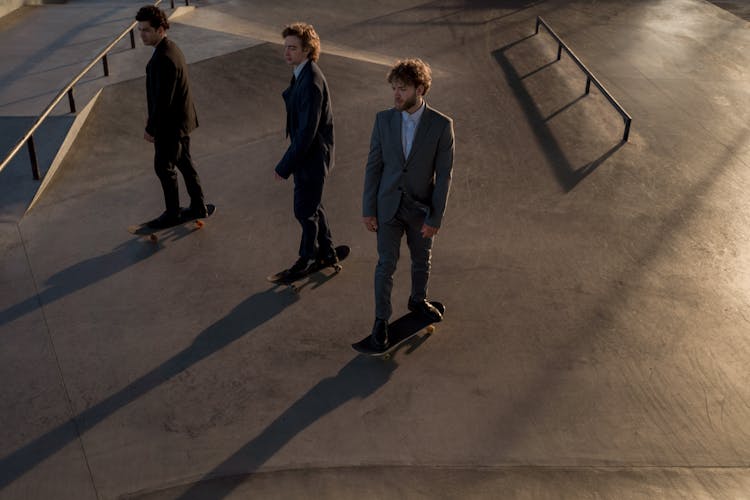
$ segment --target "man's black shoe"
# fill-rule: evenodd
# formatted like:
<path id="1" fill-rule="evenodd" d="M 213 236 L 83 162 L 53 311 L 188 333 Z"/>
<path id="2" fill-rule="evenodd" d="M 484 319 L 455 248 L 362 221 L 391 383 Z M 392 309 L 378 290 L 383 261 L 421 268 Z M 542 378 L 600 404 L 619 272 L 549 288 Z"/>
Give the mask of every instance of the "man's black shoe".
<path id="1" fill-rule="evenodd" d="M 146 223 L 149 228 L 157 229 L 168 228 L 176 225 L 180 223 L 180 215 L 166 211 L 158 217 Z"/>
<path id="2" fill-rule="evenodd" d="M 208 210 L 205 204 L 201 205 L 193 206 L 192 204 L 189 208 L 184 211 L 183 216 L 187 219 L 195 219 L 206 218 L 208 215 Z"/>
<path id="3" fill-rule="evenodd" d="M 433 321 L 434 322 L 438 322 L 442 320 L 442 316 L 441 312 L 426 300 L 412 300 L 410 297 L 408 304 L 408 309 L 411 311 L 421 315 Z"/>
<path id="4" fill-rule="evenodd" d="M 291 268 L 287 269 L 284 274 L 287 279 L 293 279 L 304 276 L 314 271 L 316 264 L 315 260 L 310 260 L 300 257 Z"/>
<path id="5" fill-rule="evenodd" d="M 373 348 L 380 351 L 384 351 L 389 347 L 388 330 L 388 325 L 386 320 L 376 319 L 371 334 L 371 343 Z"/>
<path id="6" fill-rule="evenodd" d="M 339 260 L 338 256 L 333 248 L 328 251 L 320 255 L 318 259 L 318 264 L 321 268 L 334 266 L 334 265 L 338 264 Z"/>

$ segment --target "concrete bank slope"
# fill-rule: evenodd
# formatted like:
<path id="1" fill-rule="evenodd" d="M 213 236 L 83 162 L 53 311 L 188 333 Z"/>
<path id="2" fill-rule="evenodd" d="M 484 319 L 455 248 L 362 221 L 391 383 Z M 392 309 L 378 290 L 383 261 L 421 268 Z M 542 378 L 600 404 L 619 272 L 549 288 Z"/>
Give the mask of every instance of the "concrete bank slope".
<path id="1" fill-rule="evenodd" d="M 0 400 L 4 401 L 0 434 L 0 498 L 393 498 L 738 498 L 750 490 L 747 451 L 750 447 L 748 308 L 750 285 L 747 188 L 750 184 L 748 118 L 748 23 L 701 0 L 672 0 L 665 2 L 378 2 L 356 2 L 346 12 L 326 1 L 313 10 L 302 3 L 224 2 L 184 16 L 183 24 L 267 41 L 190 67 L 201 124 L 191 144 L 209 200 L 220 208 L 203 229 L 166 231 L 157 245 L 128 234 L 125 228 L 161 212 L 161 191 L 152 172 L 150 146 L 141 140 L 144 105 L 142 77 L 105 88 L 43 200 L 16 226 L 21 244 L 4 243 L 0 273 Z M 429 103 L 454 118 L 457 143 L 453 189 L 442 231 L 435 243 L 430 295 L 448 305 L 447 317 L 432 336 L 420 336 L 385 363 L 359 357 L 348 347 L 372 327 L 372 274 L 376 259 L 374 239 L 361 225 L 359 204 L 373 115 L 391 104 L 386 62 L 405 55 L 425 58 L 435 69 Z M 339 276 L 317 276 L 297 295 L 268 284 L 264 277 L 294 262 L 300 232 L 291 212 L 292 184 L 273 181 L 272 168 L 285 149 L 282 92 L 290 77 L 271 34 L 292 18 L 315 22 L 325 44 L 320 63 L 331 86 L 337 130 L 336 163 L 324 197 L 336 242 L 353 248 Z M 570 59 L 554 62 L 557 46 L 547 34 L 532 35 L 537 14 L 549 22 L 634 117 L 630 142 L 621 144 L 622 121 L 598 92 L 583 96 L 585 80 Z M 409 281 L 406 247 L 393 294 L 396 316 L 405 312 Z"/>

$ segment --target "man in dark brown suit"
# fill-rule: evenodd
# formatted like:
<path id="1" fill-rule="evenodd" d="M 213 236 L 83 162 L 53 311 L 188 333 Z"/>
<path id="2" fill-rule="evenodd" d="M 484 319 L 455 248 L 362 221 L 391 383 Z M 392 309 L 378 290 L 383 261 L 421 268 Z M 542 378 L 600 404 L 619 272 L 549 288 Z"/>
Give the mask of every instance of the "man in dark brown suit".
<path id="1" fill-rule="evenodd" d="M 145 45 L 154 47 L 153 54 L 146 68 L 147 86 L 148 118 L 143 139 L 154 144 L 155 153 L 154 168 L 163 188 L 166 210 L 162 215 L 148 223 L 151 228 L 168 227 L 180 221 L 181 214 L 176 168 L 182 173 L 191 202 L 190 207 L 183 217 L 207 217 L 207 212 L 199 176 L 191 160 L 189 134 L 199 126 L 188 80 L 188 70 L 183 54 L 176 44 L 167 38 L 168 21 L 165 12 L 153 5 L 140 8 L 136 16 L 141 39 Z"/>

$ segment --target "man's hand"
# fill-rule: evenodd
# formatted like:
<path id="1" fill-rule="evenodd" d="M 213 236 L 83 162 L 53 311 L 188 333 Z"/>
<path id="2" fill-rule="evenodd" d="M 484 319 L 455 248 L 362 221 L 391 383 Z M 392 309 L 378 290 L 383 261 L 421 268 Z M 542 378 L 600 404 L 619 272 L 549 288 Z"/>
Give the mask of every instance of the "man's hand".
<path id="1" fill-rule="evenodd" d="M 274 170 L 274 176 L 277 181 L 283 181 L 286 180 L 282 177 Z"/>
<path id="2" fill-rule="evenodd" d="M 153 143 L 155 142 L 155 138 L 147 132 L 144 132 L 144 134 L 143 138 L 148 142 Z"/>
<path id="3" fill-rule="evenodd" d="M 439 229 L 438 227 L 435 227 L 424 224 L 421 229 L 421 233 L 424 238 L 430 238 L 434 236 L 438 233 Z"/>
<path id="4" fill-rule="evenodd" d="M 367 216 L 369 217 L 363 217 L 363 222 L 365 226 L 368 230 L 372 232 L 376 232 L 378 228 L 377 218 L 372 216 Z"/>

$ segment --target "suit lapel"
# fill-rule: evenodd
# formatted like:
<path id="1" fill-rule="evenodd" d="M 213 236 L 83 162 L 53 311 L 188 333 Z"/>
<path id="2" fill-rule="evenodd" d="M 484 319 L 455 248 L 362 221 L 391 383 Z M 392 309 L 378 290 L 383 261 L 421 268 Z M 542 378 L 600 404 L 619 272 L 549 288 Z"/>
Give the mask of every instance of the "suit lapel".
<path id="1" fill-rule="evenodd" d="M 412 159 L 427 135 L 432 124 L 432 113 L 430 108 L 425 103 L 425 108 L 416 130 L 409 156 L 406 160 L 406 164 Z"/>
<path id="2" fill-rule="evenodd" d="M 402 161 L 406 161 L 405 160 L 402 141 L 402 121 L 401 112 L 395 109 L 392 115 L 390 124 L 391 130 L 391 138 L 394 144 L 398 147 Z"/>

